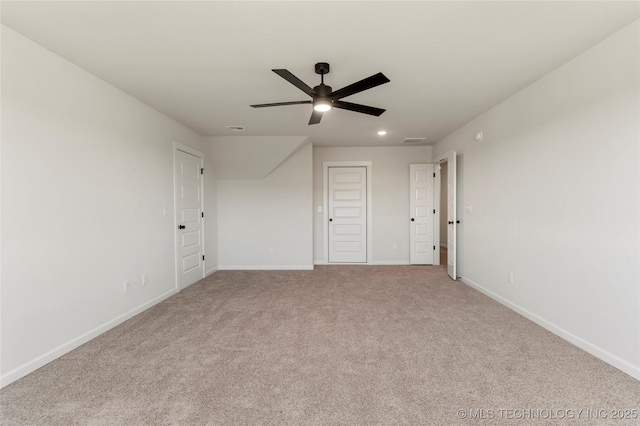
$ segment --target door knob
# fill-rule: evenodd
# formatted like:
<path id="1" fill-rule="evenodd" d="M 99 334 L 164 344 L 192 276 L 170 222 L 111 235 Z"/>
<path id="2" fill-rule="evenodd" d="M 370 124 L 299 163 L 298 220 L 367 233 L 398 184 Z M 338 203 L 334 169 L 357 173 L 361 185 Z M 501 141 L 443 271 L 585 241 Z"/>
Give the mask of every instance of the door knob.
<path id="1" fill-rule="evenodd" d="M 179 229 L 185 229 L 185 226 L 183 225 L 179 225 Z"/>
<path id="2" fill-rule="evenodd" d="M 331 218 L 328 220 L 331 222 L 334 220 Z"/>
<path id="3" fill-rule="evenodd" d="M 411 217 L 411 221 L 414 221 L 416 219 L 412 218 Z"/>

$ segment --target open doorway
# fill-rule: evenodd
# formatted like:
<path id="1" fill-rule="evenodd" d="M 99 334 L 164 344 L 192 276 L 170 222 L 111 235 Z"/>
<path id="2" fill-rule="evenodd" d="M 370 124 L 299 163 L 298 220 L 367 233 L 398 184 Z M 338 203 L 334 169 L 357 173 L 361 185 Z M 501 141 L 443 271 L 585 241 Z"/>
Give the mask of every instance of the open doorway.
<path id="1" fill-rule="evenodd" d="M 456 208 L 457 200 L 457 172 L 456 151 L 450 151 L 434 159 L 435 163 L 440 165 L 440 169 L 437 170 L 435 188 L 437 192 L 435 199 L 439 206 L 434 211 L 437 217 L 438 231 L 434 235 L 438 246 L 442 241 L 446 246 L 446 252 L 442 261 L 440 256 L 442 247 L 438 250 L 436 255 L 437 259 L 436 265 L 444 264 L 447 268 L 447 273 L 453 280 L 457 280 L 457 251 L 456 247 L 457 239 L 457 224 L 458 224 Z M 446 222 L 446 238 L 441 240 L 441 226 Z"/>
<path id="2" fill-rule="evenodd" d="M 439 221 L 438 226 L 440 246 L 438 249 L 440 254 L 440 265 L 446 268 L 447 263 L 447 201 L 448 197 L 447 186 L 447 179 L 448 163 L 444 162 L 439 165 L 441 178 L 440 181 L 439 214 Z"/>

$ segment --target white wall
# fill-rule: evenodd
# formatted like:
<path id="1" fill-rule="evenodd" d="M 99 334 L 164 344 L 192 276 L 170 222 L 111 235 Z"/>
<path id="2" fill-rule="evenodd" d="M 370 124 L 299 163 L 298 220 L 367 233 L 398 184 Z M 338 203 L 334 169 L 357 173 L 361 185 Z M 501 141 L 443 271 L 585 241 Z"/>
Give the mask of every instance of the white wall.
<path id="1" fill-rule="evenodd" d="M 325 258 L 323 213 L 317 212 L 317 207 L 323 205 L 323 161 L 372 161 L 372 236 L 372 264 L 409 264 L 409 163 L 429 163 L 431 159 L 431 146 L 407 146 L 403 147 L 355 147 L 351 148 L 333 147 L 315 147 L 313 151 L 314 176 L 313 181 L 314 229 L 314 261 L 318 264 L 323 263 Z M 397 244 L 398 250 L 392 250 L 393 244 Z"/>
<path id="2" fill-rule="evenodd" d="M 463 280 L 574 343 L 635 377 L 640 378 L 639 180 L 639 27 L 637 21 L 441 140 L 434 148 L 435 157 L 455 148 L 464 160 L 459 170 L 461 204 L 472 205 L 473 213 L 466 213 L 463 205 L 459 211 L 463 231 L 460 242 L 465 253 L 458 266 Z M 473 141 L 474 132 L 484 131 L 484 141 Z M 507 271 L 514 273 L 514 285 L 507 284 Z"/>
<path id="3" fill-rule="evenodd" d="M 311 144 L 307 144 L 290 157 L 264 179 L 219 179 L 217 183 L 218 201 L 218 248 L 220 269 L 313 269 L 313 244 L 312 187 L 312 158 L 313 152 Z M 273 248 L 273 254 L 269 254 L 269 248 Z"/>
<path id="4" fill-rule="evenodd" d="M 9 29 L 2 26 L 2 102 L 1 191 L 2 196 L 1 345 L 1 379 L 3 386 L 32 371 L 174 292 L 173 140 L 202 150 L 202 138 L 197 134 Z M 205 182 L 205 190 L 216 185 L 212 173 Z M 207 217 L 207 229 L 215 235 L 215 215 L 212 223 Z M 144 288 L 140 282 L 142 273 L 148 273 L 149 283 Z M 125 294 L 123 287 L 124 280 L 131 280 L 131 291 Z M 215 256 L 209 266 L 215 267 Z"/>
<path id="5" fill-rule="evenodd" d="M 216 171 L 216 176 L 220 179 L 226 180 L 235 179 L 263 179 L 298 150 L 310 142 L 309 138 L 304 136 L 229 136 L 227 137 L 206 137 L 204 140 Z"/>

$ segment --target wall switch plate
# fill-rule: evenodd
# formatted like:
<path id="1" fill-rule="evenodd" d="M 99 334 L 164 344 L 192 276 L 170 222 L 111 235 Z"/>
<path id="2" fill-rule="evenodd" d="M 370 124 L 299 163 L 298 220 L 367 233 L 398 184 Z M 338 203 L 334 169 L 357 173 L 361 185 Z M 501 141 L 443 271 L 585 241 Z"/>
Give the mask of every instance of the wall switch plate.
<path id="1" fill-rule="evenodd" d="M 148 280 L 147 274 L 143 274 L 142 277 L 142 284 L 143 286 L 147 284 Z"/>
<path id="2" fill-rule="evenodd" d="M 125 292 L 129 292 L 130 290 L 130 281 L 126 280 L 125 282 L 124 280 L 124 290 Z"/>
<path id="3" fill-rule="evenodd" d="M 317 208 L 317 212 L 320 213 L 322 212 L 322 206 L 318 206 Z"/>
<path id="4" fill-rule="evenodd" d="M 394 251 L 398 249 L 398 247 L 397 243 L 394 243 L 392 246 L 392 250 L 394 250 Z"/>
<path id="5" fill-rule="evenodd" d="M 268 254 L 271 255 L 275 254 L 274 253 L 274 249 L 273 248 L 269 248 L 268 250 Z"/>
<path id="6" fill-rule="evenodd" d="M 507 280 L 509 284 L 513 284 L 513 274 L 512 272 L 508 272 L 507 275 Z"/>

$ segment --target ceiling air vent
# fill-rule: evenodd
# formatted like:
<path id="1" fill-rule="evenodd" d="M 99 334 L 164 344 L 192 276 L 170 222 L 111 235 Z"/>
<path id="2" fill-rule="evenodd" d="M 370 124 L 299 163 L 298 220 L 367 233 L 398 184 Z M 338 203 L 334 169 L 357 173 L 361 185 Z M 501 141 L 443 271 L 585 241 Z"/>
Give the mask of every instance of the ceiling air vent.
<path id="1" fill-rule="evenodd" d="M 240 126 L 228 126 L 226 127 L 232 131 L 236 132 L 240 132 L 245 130 L 244 127 Z"/>
<path id="2" fill-rule="evenodd" d="M 405 144 L 418 144 L 422 143 L 427 139 L 425 138 L 405 138 L 402 143 Z"/>

